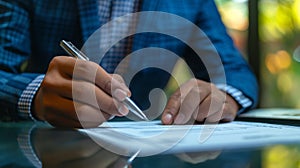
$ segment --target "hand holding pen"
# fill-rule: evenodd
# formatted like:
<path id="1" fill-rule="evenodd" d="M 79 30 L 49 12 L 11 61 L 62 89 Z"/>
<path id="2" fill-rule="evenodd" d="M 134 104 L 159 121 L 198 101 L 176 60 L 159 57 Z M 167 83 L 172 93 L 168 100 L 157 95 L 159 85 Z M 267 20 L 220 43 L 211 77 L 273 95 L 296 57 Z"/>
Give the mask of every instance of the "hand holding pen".
<path id="1" fill-rule="evenodd" d="M 123 96 L 119 96 L 119 101 L 122 101 L 123 105 L 124 103 L 128 109 L 135 115 L 141 119 L 144 120 L 148 121 L 149 120 L 139 107 L 127 96 L 125 95 Z M 69 54 L 74 57 L 82 60 L 89 61 L 89 58 L 72 44 L 71 42 L 68 42 L 64 40 L 62 40 L 60 44 L 61 47 Z M 123 79 L 121 82 L 122 83 L 124 83 Z"/>
<path id="2" fill-rule="evenodd" d="M 108 74 L 104 69 L 94 62 L 77 59 L 67 56 L 57 56 L 52 59 L 44 78 L 40 77 L 43 80 L 33 100 L 31 109 L 33 117 L 38 120 L 46 121 L 54 126 L 58 127 L 79 128 L 96 127 L 106 121 L 113 116 L 126 116 L 130 110 L 128 108 L 123 102 L 119 101 L 131 96 L 131 93 L 120 76 Z M 116 99 L 111 96 L 115 95 Z"/>

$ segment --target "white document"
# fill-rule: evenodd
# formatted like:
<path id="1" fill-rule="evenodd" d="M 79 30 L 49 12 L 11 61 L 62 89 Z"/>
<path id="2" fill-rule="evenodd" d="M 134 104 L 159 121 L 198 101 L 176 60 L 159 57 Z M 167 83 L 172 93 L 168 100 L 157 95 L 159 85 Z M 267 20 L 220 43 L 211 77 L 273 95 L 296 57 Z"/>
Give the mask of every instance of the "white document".
<path id="1" fill-rule="evenodd" d="M 161 125 L 160 121 L 154 121 L 150 122 L 107 122 L 103 124 L 98 128 L 88 129 L 80 129 L 79 131 L 83 132 L 91 137 L 100 145 L 110 151 L 122 155 L 131 155 L 140 150 L 140 156 L 146 156 L 158 154 L 192 152 L 216 151 L 218 150 L 231 149 L 250 148 L 264 146 L 273 144 L 290 143 L 300 142 L 300 127 L 250 122 L 235 122 L 212 125 Z"/>

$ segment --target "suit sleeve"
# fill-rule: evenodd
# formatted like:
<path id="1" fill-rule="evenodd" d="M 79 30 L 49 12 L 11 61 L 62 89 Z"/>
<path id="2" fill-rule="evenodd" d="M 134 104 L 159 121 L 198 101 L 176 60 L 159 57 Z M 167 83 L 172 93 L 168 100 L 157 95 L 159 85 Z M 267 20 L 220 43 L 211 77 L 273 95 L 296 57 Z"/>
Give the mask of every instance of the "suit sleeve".
<path id="1" fill-rule="evenodd" d="M 201 29 L 209 38 L 216 49 L 221 59 L 224 68 L 226 79 L 226 84 L 240 91 L 253 102 L 250 108 L 256 107 L 258 100 L 258 86 L 256 78 L 253 73 L 246 61 L 235 47 L 232 40 L 228 34 L 219 14 L 216 6 L 213 0 L 207 0 L 202 3 L 199 11 L 198 20 L 198 25 Z"/>
<path id="2" fill-rule="evenodd" d="M 24 115 L 20 114 L 18 106 L 18 102 L 21 96 L 24 91 L 33 80 L 37 78 L 40 74 L 27 73 L 23 73 L 23 71 L 26 67 L 26 62 L 29 57 L 31 52 L 30 43 L 30 15 L 26 7 L 26 3 L 30 1 L 8 1 L 2 0 L 0 3 L 0 109 L 0 120 L 13 121 L 25 119 L 28 119 L 29 115 Z"/>

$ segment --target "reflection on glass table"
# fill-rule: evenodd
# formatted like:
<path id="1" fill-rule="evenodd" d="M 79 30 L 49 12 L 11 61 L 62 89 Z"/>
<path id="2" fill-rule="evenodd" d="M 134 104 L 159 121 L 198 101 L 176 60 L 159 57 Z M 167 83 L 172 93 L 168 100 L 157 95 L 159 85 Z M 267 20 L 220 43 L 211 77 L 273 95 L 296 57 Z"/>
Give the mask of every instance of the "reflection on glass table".
<path id="1" fill-rule="evenodd" d="M 0 137 L 5 137 L 0 139 L 0 167 L 80 167 L 126 167 L 127 161 L 129 157 L 115 154 L 106 150 L 97 144 L 89 137 L 82 134 L 77 131 L 52 128 L 47 125 L 34 125 L 30 123 L 20 124 L 21 123 L 14 124 L 0 123 Z M 149 157 L 138 157 L 133 160 L 131 167 L 187 167 L 196 166 L 207 161 L 212 160 L 217 158 L 221 151 L 216 152 L 183 153 L 172 155 L 157 155 Z"/>
<path id="2" fill-rule="evenodd" d="M 93 141 L 92 139 L 82 134 L 77 131 L 69 130 L 65 130 L 44 128 L 41 128 L 33 130 L 32 135 L 33 148 L 35 148 L 35 152 L 42 162 L 43 166 L 50 167 L 117 167 L 126 167 L 128 162 L 129 161 L 134 163 L 134 160 L 138 153 L 135 153 L 133 157 L 129 157 L 121 156 L 106 150 Z M 214 152 L 210 152 L 188 153 L 182 153 L 174 155 L 180 160 L 189 163 L 196 164 L 204 162 L 208 160 L 212 160 L 217 158 L 221 151 Z"/>
<path id="3" fill-rule="evenodd" d="M 106 150 L 93 141 L 90 137 L 84 135 L 74 130 L 55 129 L 44 124 L 36 125 L 25 123 L 0 123 L 0 167 L 83 167 L 87 168 L 92 167 L 127 167 L 127 160 L 131 157 L 121 156 Z M 271 164 L 284 165 L 290 167 L 296 167 L 298 162 L 300 150 L 300 146 L 296 145 L 276 145 L 259 148 L 240 149 L 219 151 L 207 151 L 188 153 L 160 154 L 152 156 L 135 158 L 129 167 L 147 168 L 150 167 L 176 167 L 180 168 L 191 167 L 236 167 L 240 168 L 247 167 L 270 167 Z"/>
<path id="4" fill-rule="evenodd" d="M 76 131 L 68 130 L 64 130 L 50 129 L 44 128 L 46 129 L 37 129 L 33 131 L 32 138 L 33 145 L 38 156 L 45 167 L 70 167 L 74 168 L 85 167 L 126 167 L 127 161 L 125 157 L 119 156 L 106 150 L 105 150 L 89 138 L 84 136 Z"/>

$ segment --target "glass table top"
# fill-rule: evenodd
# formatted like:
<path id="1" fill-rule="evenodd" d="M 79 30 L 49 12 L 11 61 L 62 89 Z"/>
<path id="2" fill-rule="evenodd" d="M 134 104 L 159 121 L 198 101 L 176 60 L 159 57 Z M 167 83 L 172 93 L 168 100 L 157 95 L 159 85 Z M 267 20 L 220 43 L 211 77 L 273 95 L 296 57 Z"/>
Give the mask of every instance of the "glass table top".
<path id="1" fill-rule="evenodd" d="M 75 130 L 69 129 L 58 129 L 42 123 L 36 124 L 30 122 L 10 123 L 0 123 L 0 167 L 83 167 L 87 168 L 92 167 L 136 167 L 140 168 L 157 167 L 177 167 L 181 168 L 190 167 L 214 167 L 231 168 L 235 167 L 239 168 L 260 167 L 287 167 L 291 168 L 300 166 L 300 144 L 286 144 L 268 145 L 263 147 L 257 148 L 211 151 L 202 151 L 189 153 L 160 154 L 152 156 L 133 158 L 131 165 L 127 165 L 127 161 L 131 158 L 127 156 L 122 156 L 106 150 L 95 142 L 89 137 L 82 134 Z"/>

